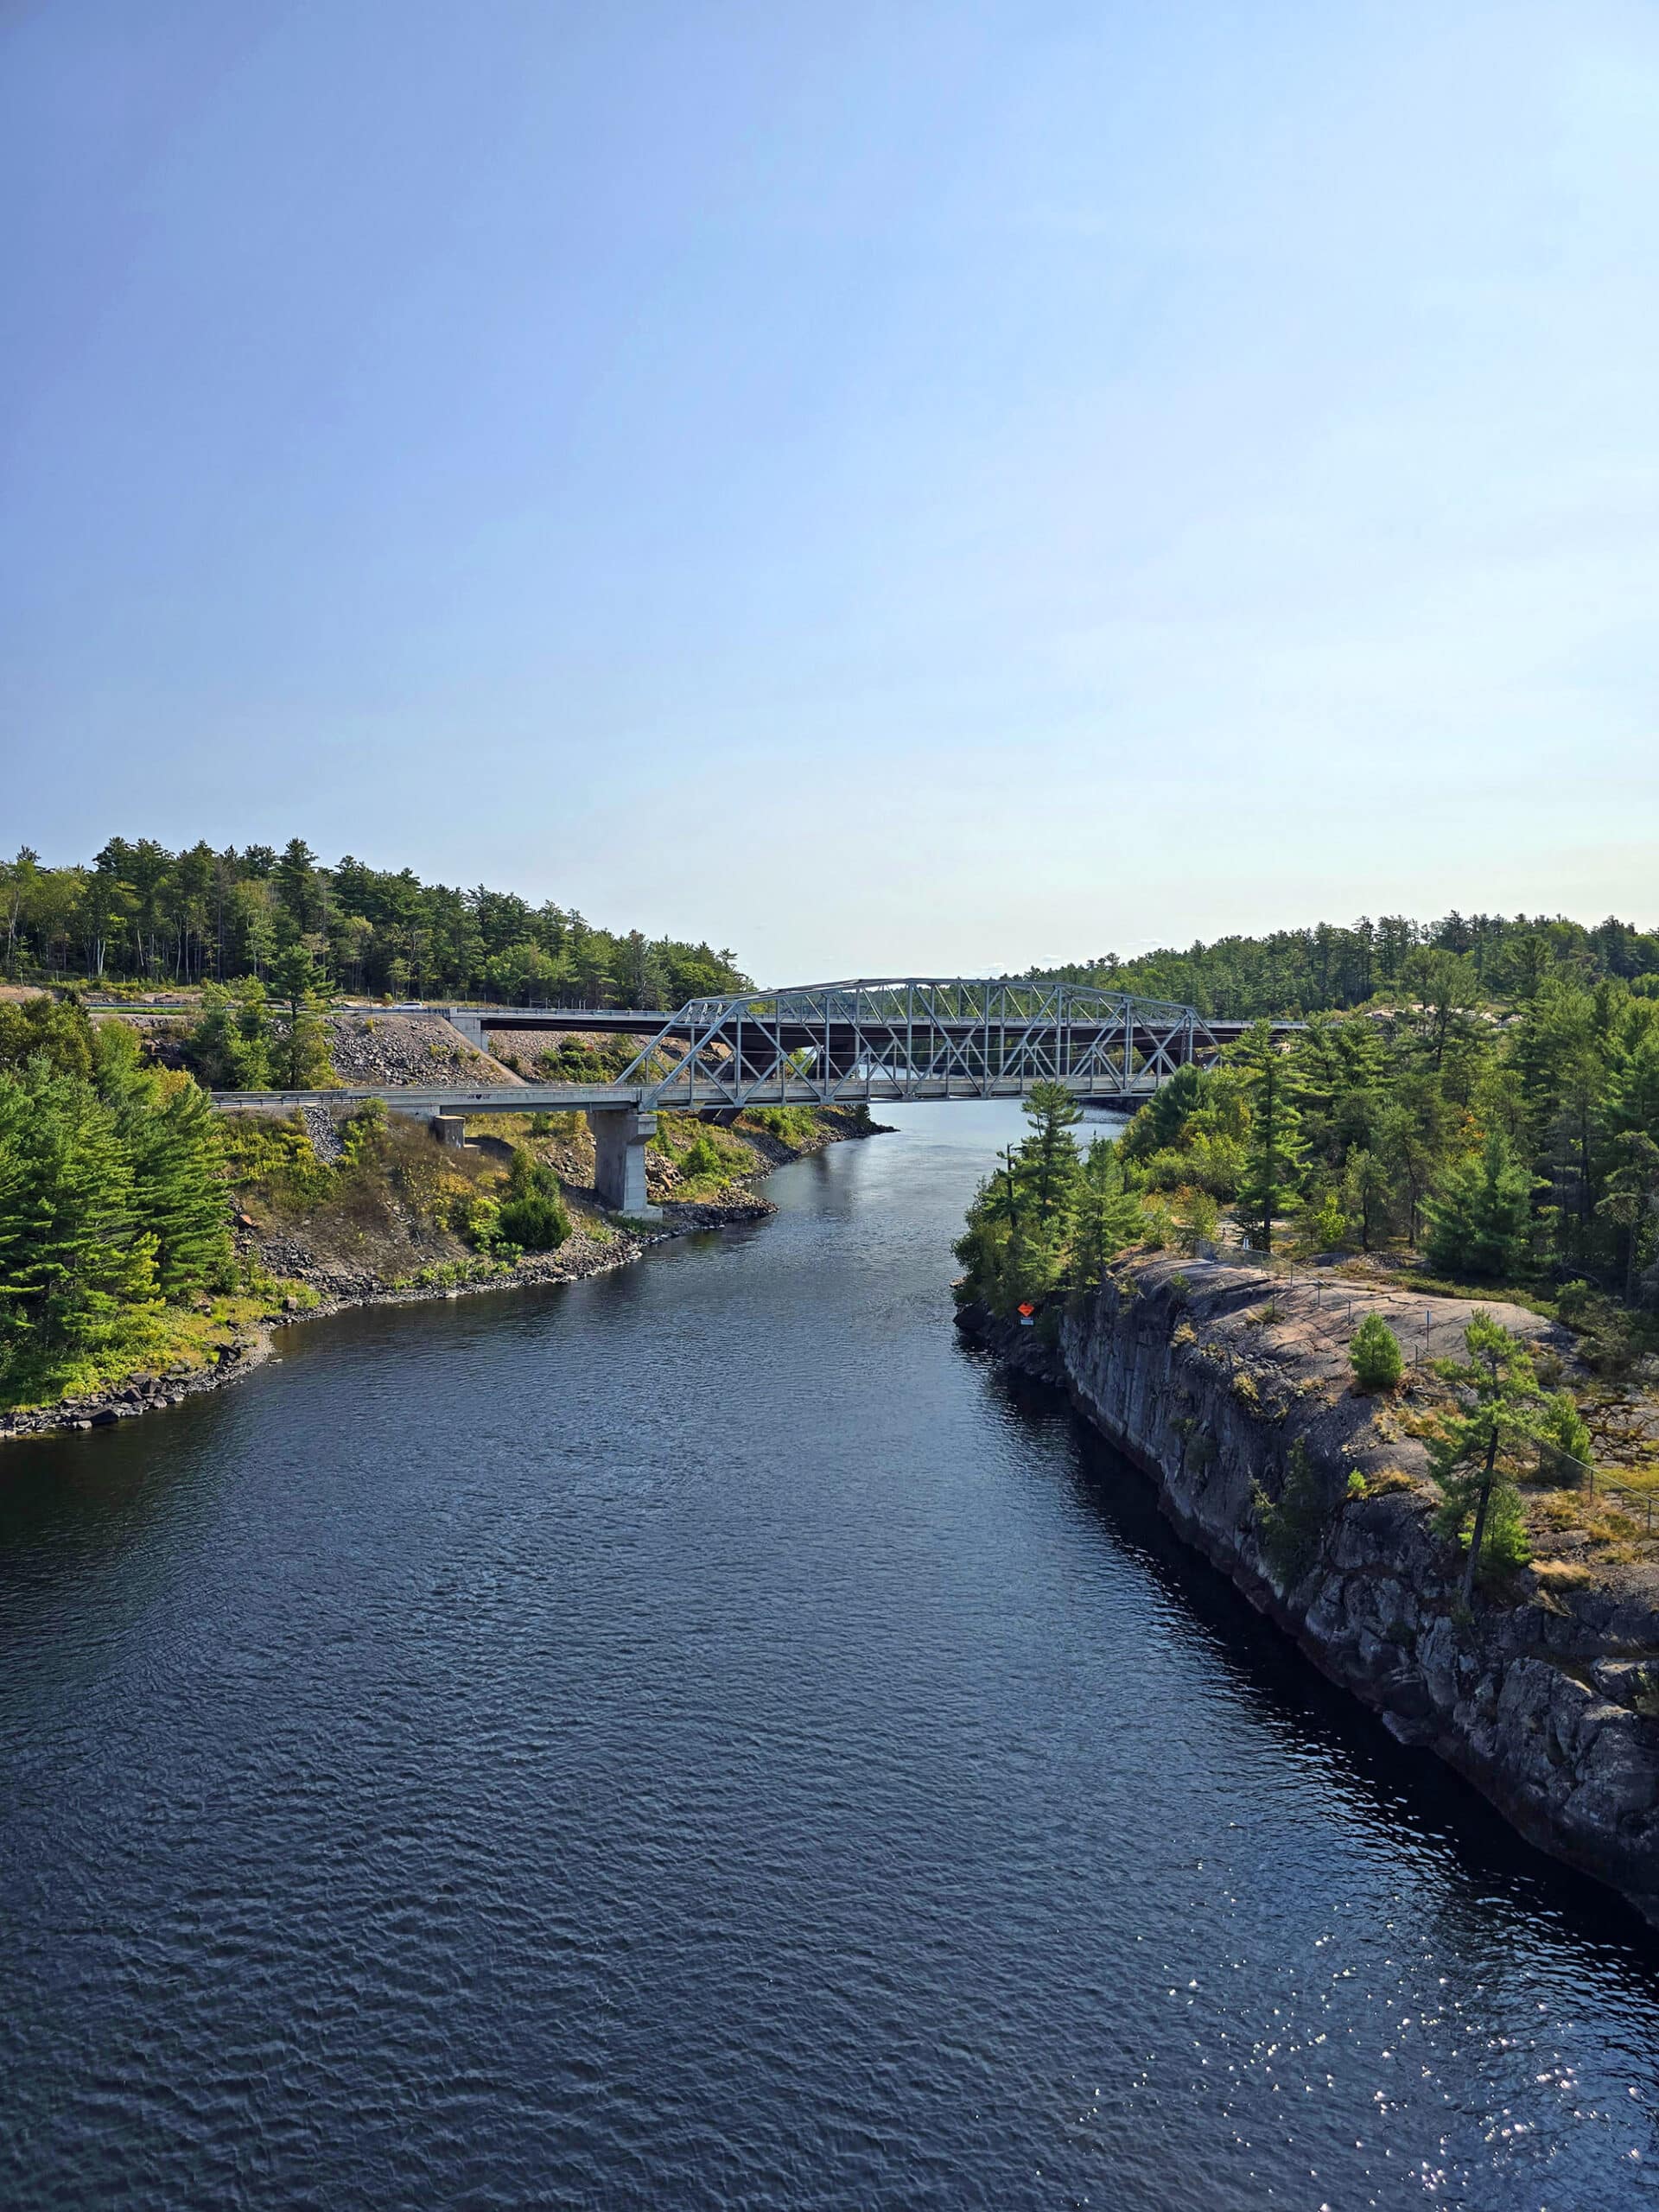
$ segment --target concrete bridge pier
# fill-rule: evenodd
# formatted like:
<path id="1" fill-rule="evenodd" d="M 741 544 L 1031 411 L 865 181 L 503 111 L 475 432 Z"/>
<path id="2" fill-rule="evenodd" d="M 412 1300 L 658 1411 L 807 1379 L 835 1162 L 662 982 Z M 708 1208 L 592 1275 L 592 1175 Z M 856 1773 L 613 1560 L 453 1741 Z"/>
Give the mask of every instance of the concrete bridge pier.
<path id="1" fill-rule="evenodd" d="M 401 1121 L 419 1123 L 441 1144 L 459 1147 L 465 1144 L 466 1121 L 463 1115 L 450 1112 L 423 1110 L 416 1111 L 391 1103 L 389 1112 Z"/>
<path id="2" fill-rule="evenodd" d="M 481 1054 L 489 1055 L 491 1049 L 481 1014 L 475 1010 L 451 1007 L 448 1017 L 451 1025 Z"/>
<path id="3" fill-rule="evenodd" d="M 610 1210 L 652 1218 L 657 1211 L 648 1200 L 645 1172 L 645 1147 L 657 1128 L 656 1112 L 631 1107 L 589 1109 L 588 1116 L 595 1144 L 594 1192 L 602 1205 Z"/>

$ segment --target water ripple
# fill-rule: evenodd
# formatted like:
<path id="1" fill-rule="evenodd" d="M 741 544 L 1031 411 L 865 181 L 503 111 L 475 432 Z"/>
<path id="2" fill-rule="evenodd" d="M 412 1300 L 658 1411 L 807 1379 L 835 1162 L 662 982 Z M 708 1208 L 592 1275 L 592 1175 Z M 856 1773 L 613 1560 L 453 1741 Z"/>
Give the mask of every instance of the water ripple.
<path id="1" fill-rule="evenodd" d="M 903 2207 L 1535 2206 L 1567 2212 L 1654 2201 L 1655 1945 L 1615 1905 L 1526 1852 L 1451 1778 L 1353 1714 L 1168 1536 L 1129 1471 L 954 1343 L 945 1291 L 954 1224 L 1002 1122 L 949 1109 L 777 1178 L 778 1219 L 564 1291 L 351 1318 L 294 1334 L 282 1359 L 236 1390 L 115 1433 L 16 1450 L 0 1501 L 1 1726 L 10 1781 L 0 1824 L 6 2091 L 0 2178 L 14 2207 Z"/>

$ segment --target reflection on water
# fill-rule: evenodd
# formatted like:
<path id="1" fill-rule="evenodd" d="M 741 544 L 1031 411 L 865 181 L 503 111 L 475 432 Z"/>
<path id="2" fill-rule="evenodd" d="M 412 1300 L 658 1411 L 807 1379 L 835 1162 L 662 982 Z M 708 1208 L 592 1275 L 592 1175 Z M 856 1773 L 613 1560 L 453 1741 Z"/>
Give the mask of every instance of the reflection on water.
<path id="1" fill-rule="evenodd" d="M 1051 1401 L 1007 1383 L 949 1327 L 950 1243 L 974 1180 L 1014 1120 L 1005 1109 L 913 1109 L 899 1136 L 837 1149 L 773 1179 L 779 1217 L 566 1289 L 350 1316 L 289 1333 L 275 1363 L 236 1389 L 115 1431 L 8 1449 L 0 1498 L 7 2119 L 0 2159 L 8 2203 L 37 2205 L 1307 2206 L 1608 2207 L 1649 2201 L 1656 1948 L 1618 1904 L 1526 1851 L 1462 1785 L 1349 1707 L 1168 1533 L 1141 1482 Z"/>

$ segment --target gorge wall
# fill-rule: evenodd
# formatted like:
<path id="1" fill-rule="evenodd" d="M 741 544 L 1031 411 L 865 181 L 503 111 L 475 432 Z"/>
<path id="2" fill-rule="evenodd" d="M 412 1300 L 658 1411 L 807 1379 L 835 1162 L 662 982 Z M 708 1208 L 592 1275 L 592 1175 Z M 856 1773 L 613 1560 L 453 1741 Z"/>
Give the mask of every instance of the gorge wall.
<path id="1" fill-rule="evenodd" d="M 1027 1328 L 965 1306 L 958 1325 L 1016 1368 L 1064 1387 L 1090 1421 L 1154 1482 L 1171 1521 L 1326 1674 L 1380 1713 L 1400 1738 L 1429 1747 L 1477 1785 L 1532 1841 L 1618 1888 L 1659 1925 L 1659 1567 L 1642 1563 L 1592 1568 L 1549 1559 L 1478 1595 L 1471 1616 L 1459 1611 L 1460 1552 L 1433 1530 L 1426 1446 L 1409 1433 L 1410 1409 L 1353 1389 L 1345 1351 L 1353 1322 L 1388 1297 L 1348 1284 L 1288 1286 L 1250 1268 L 1155 1257 L 1122 1262 L 1088 1299 L 1051 1306 Z M 1301 1438 L 1319 1481 L 1319 1526 L 1292 1580 L 1281 1581 L 1265 1555 L 1262 1501 L 1281 1497 L 1291 1446 Z M 1430 1300 L 1435 1352 L 1451 1351 L 1471 1303 Z M 1567 1344 L 1560 1332 L 1523 1310 L 1495 1304 L 1487 1309 L 1529 1339 Z M 1412 1302 L 1421 1328 L 1426 1301 Z"/>

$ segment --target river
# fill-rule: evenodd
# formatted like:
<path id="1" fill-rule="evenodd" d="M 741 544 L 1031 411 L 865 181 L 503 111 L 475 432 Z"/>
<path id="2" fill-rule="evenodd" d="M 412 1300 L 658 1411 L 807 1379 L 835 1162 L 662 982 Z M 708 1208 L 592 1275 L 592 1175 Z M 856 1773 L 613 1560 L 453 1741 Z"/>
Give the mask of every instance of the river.
<path id="1" fill-rule="evenodd" d="M 1011 1110 L 910 1109 L 899 1135 L 835 1148 L 772 1178 L 773 1221 L 653 1249 L 639 1265 L 558 1289 L 358 1313 L 287 1332 L 276 1360 L 241 1385 L 111 1432 L 7 1446 L 0 1473 L 4 2016 L 0 2199 L 11 2208 L 362 2207 L 1158 2208 L 1456 2206 L 1595 2212 L 1659 2198 L 1659 1945 L 1614 1900 L 1528 1852 L 1465 1788 L 1328 1690 L 1157 1518 L 1144 1484 L 1064 1409 L 1008 1385 L 950 1326 L 950 1238 Z"/>

